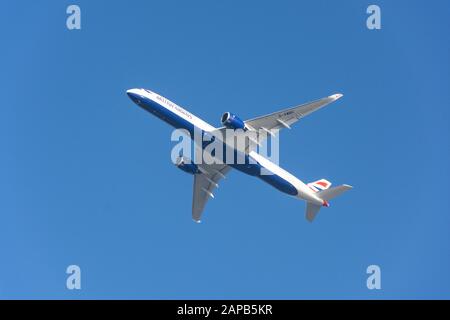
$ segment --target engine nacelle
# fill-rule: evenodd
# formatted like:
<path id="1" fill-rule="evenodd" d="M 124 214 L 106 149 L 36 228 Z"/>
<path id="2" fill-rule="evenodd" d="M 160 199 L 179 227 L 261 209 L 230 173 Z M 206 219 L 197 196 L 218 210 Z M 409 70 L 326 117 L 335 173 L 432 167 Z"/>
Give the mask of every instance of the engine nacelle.
<path id="1" fill-rule="evenodd" d="M 241 129 L 245 130 L 247 129 L 244 122 L 238 117 L 234 114 L 230 112 L 227 112 L 222 115 L 221 120 L 222 124 L 227 128 L 236 130 L 237 129 Z"/>
<path id="2" fill-rule="evenodd" d="M 178 168 L 190 174 L 196 174 L 200 172 L 197 165 L 192 162 L 189 158 L 183 157 L 178 157 L 175 164 Z"/>

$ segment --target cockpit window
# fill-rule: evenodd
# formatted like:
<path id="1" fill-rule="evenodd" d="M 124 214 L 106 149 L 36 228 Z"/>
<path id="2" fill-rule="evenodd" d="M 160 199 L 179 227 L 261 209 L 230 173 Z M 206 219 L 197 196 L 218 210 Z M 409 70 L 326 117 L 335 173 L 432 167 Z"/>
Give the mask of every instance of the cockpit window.
<path id="1" fill-rule="evenodd" d="M 153 94 L 153 92 L 147 89 L 144 89 L 145 91 L 151 94 Z"/>

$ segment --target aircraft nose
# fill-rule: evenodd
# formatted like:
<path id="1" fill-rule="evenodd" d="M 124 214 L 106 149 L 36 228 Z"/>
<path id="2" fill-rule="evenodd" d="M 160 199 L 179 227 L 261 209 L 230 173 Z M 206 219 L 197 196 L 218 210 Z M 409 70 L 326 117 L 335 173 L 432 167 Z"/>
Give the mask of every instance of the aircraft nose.
<path id="1" fill-rule="evenodd" d="M 138 103 L 139 101 L 139 97 L 140 97 L 138 93 L 138 89 L 130 89 L 126 91 L 126 92 L 128 96 L 133 102 Z"/>

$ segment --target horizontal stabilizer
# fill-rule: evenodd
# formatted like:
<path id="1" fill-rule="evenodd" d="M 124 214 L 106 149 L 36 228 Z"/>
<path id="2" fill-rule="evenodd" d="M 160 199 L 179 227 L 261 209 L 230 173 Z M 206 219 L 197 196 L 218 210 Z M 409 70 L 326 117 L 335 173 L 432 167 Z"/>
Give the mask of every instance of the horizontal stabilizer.
<path id="1" fill-rule="evenodd" d="M 323 200 L 328 201 L 340 195 L 344 192 L 348 190 L 352 189 L 352 186 L 343 184 L 345 185 L 342 185 L 324 190 L 318 192 L 317 195 L 317 196 Z"/>
<path id="2" fill-rule="evenodd" d="M 353 188 L 349 185 L 341 185 L 339 186 L 322 190 L 317 192 L 316 196 L 324 201 L 323 205 L 322 206 L 329 206 L 328 201 L 338 196 L 344 192 Z M 311 222 L 314 220 L 318 213 L 321 208 L 321 206 L 313 203 L 307 202 L 306 213 L 306 219 Z"/>
<path id="3" fill-rule="evenodd" d="M 312 222 L 318 213 L 321 208 L 321 206 L 308 202 L 307 201 L 306 215 L 306 219 L 310 222 Z"/>

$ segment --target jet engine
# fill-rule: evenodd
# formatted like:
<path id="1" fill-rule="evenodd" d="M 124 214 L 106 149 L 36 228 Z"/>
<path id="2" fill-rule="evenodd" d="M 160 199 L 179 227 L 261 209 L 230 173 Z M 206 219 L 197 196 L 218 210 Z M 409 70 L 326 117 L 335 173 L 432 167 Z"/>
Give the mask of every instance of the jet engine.
<path id="1" fill-rule="evenodd" d="M 222 115 L 221 119 L 221 123 L 227 128 L 236 130 L 237 129 L 241 129 L 245 130 L 247 129 L 245 123 L 239 117 L 234 114 L 230 112 L 227 112 Z"/>

